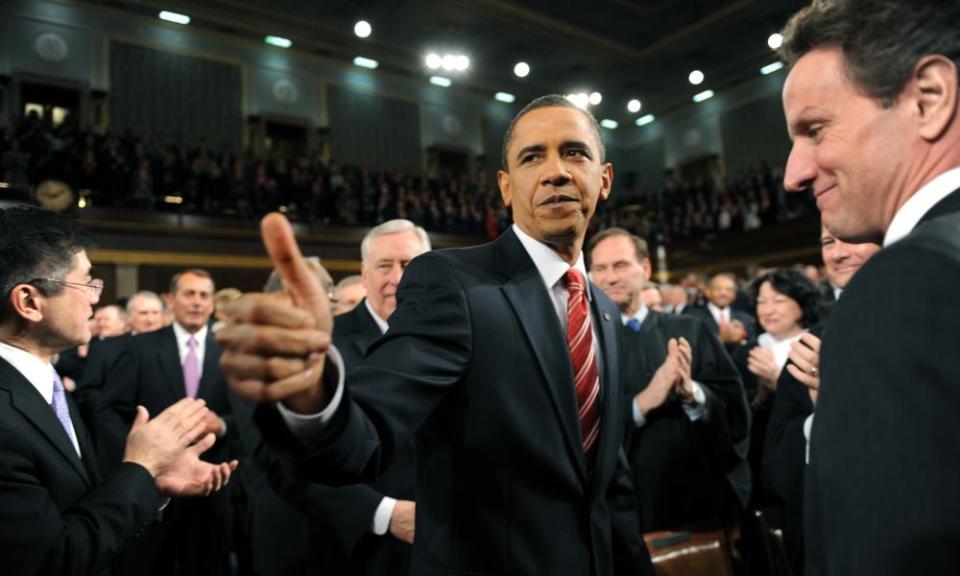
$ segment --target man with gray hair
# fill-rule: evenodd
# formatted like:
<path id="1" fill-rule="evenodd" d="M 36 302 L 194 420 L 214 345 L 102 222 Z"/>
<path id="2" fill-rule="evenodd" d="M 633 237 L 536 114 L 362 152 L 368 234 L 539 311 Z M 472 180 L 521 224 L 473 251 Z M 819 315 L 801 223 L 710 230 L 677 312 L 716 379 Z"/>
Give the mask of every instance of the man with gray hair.
<path id="1" fill-rule="evenodd" d="M 336 314 L 344 314 L 354 309 L 366 296 L 366 289 L 363 283 L 362 275 L 351 275 L 343 278 L 338 282 L 334 290 L 335 300 L 335 310 Z"/>
<path id="2" fill-rule="evenodd" d="M 960 559 L 960 392 L 960 363 L 956 362 L 960 275 L 960 95 L 960 3 L 955 0 L 817 0 L 789 20 L 780 54 L 792 68 L 783 88 L 783 101 L 792 148 L 783 178 L 787 190 L 813 192 L 825 226 L 842 242 L 883 242 L 884 248 L 861 268 L 831 310 L 819 358 L 791 356 L 802 372 L 821 377 L 806 474 L 804 519 L 808 569 L 814 574 L 937 575 L 956 574 Z"/>

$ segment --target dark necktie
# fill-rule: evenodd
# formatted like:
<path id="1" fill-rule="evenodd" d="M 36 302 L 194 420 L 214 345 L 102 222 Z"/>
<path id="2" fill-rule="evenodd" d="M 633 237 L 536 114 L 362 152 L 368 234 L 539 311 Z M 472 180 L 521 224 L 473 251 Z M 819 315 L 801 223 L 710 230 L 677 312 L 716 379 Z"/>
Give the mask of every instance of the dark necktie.
<path id="1" fill-rule="evenodd" d="M 583 279 L 579 272 L 574 269 L 569 269 L 564 276 L 569 296 L 567 310 L 568 317 L 567 330 L 567 339 L 571 357 L 584 453 L 588 456 L 588 463 L 599 433 L 600 414 L 599 409 L 599 398 L 600 384 L 588 304 Z"/>

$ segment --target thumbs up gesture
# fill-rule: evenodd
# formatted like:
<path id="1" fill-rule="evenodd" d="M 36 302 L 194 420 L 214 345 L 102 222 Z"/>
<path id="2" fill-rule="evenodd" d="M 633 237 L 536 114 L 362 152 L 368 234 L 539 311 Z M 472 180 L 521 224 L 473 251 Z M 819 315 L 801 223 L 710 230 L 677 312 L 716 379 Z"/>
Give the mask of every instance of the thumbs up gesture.
<path id="1" fill-rule="evenodd" d="M 318 413 L 327 403 L 322 378 L 326 353 L 330 346 L 333 322 L 328 298 L 317 277 L 312 273 L 300 251 L 289 223 L 283 215 L 273 212 L 262 219 L 261 232 L 266 250 L 284 282 L 287 298 L 266 294 L 246 294 L 225 309 L 226 321 L 215 337 L 222 348 L 221 366 L 231 387 L 240 395 L 255 403 L 282 401 L 291 410 L 305 414 Z"/>

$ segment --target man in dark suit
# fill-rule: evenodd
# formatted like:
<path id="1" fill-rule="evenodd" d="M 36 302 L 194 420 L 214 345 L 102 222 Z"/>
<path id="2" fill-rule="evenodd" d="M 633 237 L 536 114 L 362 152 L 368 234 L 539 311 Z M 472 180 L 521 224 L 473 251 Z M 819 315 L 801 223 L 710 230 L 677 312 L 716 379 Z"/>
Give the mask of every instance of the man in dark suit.
<path id="1" fill-rule="evenodd" d="M 364 362 L 348 374 L 346 386 L 322 332 L 330 329 L 323 294 L 306 272 L 287 221 L 275 214 L 263 222 L 264 241 L 301 307 L 280 306 L 266 297 L 247 296 L 231 308 L 231 322 L 217 335 L 225 348 L 222 363 L 236 391 L 258 400 L 284 399 L 280 408 L 264 407 L 258 416 L 266 437 L 295 458 L 302 473 L 328 482 L 369 479 L 389 465 L 394 449 L 415 435 L 418 455 L 416 526 L 412 574 L 614 574 L 617 562 L 633 562 L 629 573 L 653 573 L 637 529 L 635 515 L 614 513 L 633 500 L 620 445 L 624 424 L 617 356 L 618 309 L 597 289 L 587 283 L 581 248 L 598 200 L 608 195 L 613 175 L 595 119 L 560 96 L 538 98 L 520 112 L 507 132 L 499 184 L 504 202 L 513 209 L 515 225 L 494 242 L 474 248 L 428 252 L 413 261 L 403 276 L 389 330 L 369 351 Z M 282 363 L 288 370 L 268 373 L 263 368 Z M 256 339 L 267 332 L 277 335 L 269 344 Z M 244 361 L 255 350 L 259 363 Z"/>
<path id="2" fill-rule="evenodd" d="M 175 317 L 174 324 L 166 328 L 132 337 L 109 372 L 97 416 L 97 437 L 103 447 L 100 463 L 108 470 L 119 461 L 116 449 L 120 435 L 129 427 L 135 406 L 139 404 L 152 411 L 161 411 L 185 396 L 203 399 L 211 411 L 207 426 L 219 439 L 207 457 L 223 458 L 229 455 L 229 440 L 224 438 L 231 419 L 226 383 L 219 366 L 220 351 L 208 327 L 213 308 L 214 282 L 207 271 L 191 269 L 177 274 L 172 278 L 170 303 Z M 144 541 L 156 546 L 154 552 L 138 551 L 128 555 L 134 572 L 153 570 L 157 574 L 217 574 L 226 569 L 228 494 L 222 493 L 213 498 L 195 501 L 180 501 L 173 503 L 162 521 Z"/>
<path id="3" fill-rule="evenodd" d="M 797 368 L 809 373 L 822 372 L 816 415 L 813 420 L 805 496 L 805 540 L 809 570 L 816 574 L 955 574 L 960 560 L 960 423 L 960 365 L 954 360 L 960 314 L 956 288 L 960 285 L 960 38 L 960 2 L 946 1 L 819 1 L 794 16 L 786 28 L 782 55 L 792 67 L 782 97 L 793 146 L 785 172 L 785 186 L 792 191 L 809 190 L 815 194 L 825 227 L 846 242 L 883 242 L 884 248 L 861 268 L 835 306 L 827 323 L 818 366 L 800 361 Z"/>
<path id="4" fill-rule="evenodd" d="M 198 461 L 198 455 L 214 443 L 213 435 L 203 436 L 207 410 L 199 400 L 186 399 L 148 421 L 148 414 L 141 406 L 125 444 L 122 461 L 113 472 L 101 478 L 92 444 L 74 403 L 51 365 L 51 358 L 62 350 L 81 344 L 91 338 L 87 321 L 104 285 L 91 277 L 85 236 L 68 218 L 30 206 L 0 209 L 0 290 L 5 295 L 0 310 L 0 536 L 0 552 L 4 574 L 21 575 L 60 574 L 83 575 L 109 574 L 119 553 L 161 510 L 161 495 L 201 495 L 225 483 L 236 464 L 215 466 Z"/>
<path id="5" fill-rule="evenodd" d="M 660 313 L 645 307 L 640 298 L 641 288 L 650 275 L 651 267 L 646 241 L 620 228 L 609 228 L 595 235 L 590 244 L 590 278 L 619 306 L 622 320 L 620 372 L 624 385 L 626 411 L 634 425 L 625 447 L 638 493 L 643 531 L 673 530 L 709 521 L 731 523 L 738 518 L 750 495 L 750 470 L 746 458 L 749 436 L 750 413 L 738 372 L 719 341 L 710 334 L 705 325 L 692 317 Z M 684 350 L 682 378 L 670 379 L 674 348 Z"/>
<path id="6" fill-rule="evenodd" d="M 725 345 L 728 353 L 732 354 L 747 340 L 755 335 L 755 322 L 751 315 L 744 311 L 733 307 L 737 294 L 736 278 L 732 274 L 726 273 L 717 273 L 710 278 L 706 291 L 707 302 L 705 306 L 693 306 L 685 308 L 682 313 L 700 318 L 714 335 Z"/>

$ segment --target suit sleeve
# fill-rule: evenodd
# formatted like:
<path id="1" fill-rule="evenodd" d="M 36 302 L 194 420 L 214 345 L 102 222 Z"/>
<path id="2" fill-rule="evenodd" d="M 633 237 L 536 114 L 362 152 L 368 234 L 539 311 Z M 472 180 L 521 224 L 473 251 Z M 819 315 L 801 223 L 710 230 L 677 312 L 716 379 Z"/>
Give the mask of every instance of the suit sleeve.
<path id="1" fill-rule="evenodd" d="M 93 423 L 94 436 L 100 469 L 105 473 L 115 469 L 122 459 L 127 436 L 134 418 L 138 401 L 139 387 L 138 375 L 139 364 L 134 343 L 131 339 L 123 345 L 115 362 L 109 368 L 97 406 Z"/>
<path id="2" fill-rule="evenodd" d="M 805 539 L 812 554 L 807 557 L 820 574 L 954 574 L 960 561 L 960 429 L 960 364 L 956 359 L 960 313 L 957 296 L 960 285 L 960 250 L 957 246 L 958 228 L 951 219 L 943 218 L 946 229 L 940 230 L 935 220 L 903 240 L 884 249 L 862 267 L 830 314 L 821 351 L 822 384 L 813 426 L 805 490 Z"/>
<path id="3" fill-rule="evenodd" d="M 778 382 L 778 392 L 774 397 L 766 435 L 762 466 L 763 480 L 767 488 L 784 501 L 798 501 L 802 498 L 806 445 L 803 429 L 804 421 L 814 410 L 807 388 L 790 374 L 789 370 L 783 369 Z"/>
<path id="4" fill-rule="evenodd" d="M 632 483 L 632 475 L 626 455 L 622 448 L 618 452 L 616 468 L 607 490 L 606 498 L 610 509 L 613 557 L 616 574 L 650 576 L 655 574 L 649 552 L 642 536 L 639 520 L 640 516 L 638 499 Z"/>
<path id="5" fill-rule="evenodd" d="M 4 559 L 4 575 L 78 576 L 99 574 L 105 571 L 123 549 L 126 542 L 151 520 L 158 508 L 159 496 L 153 479 L 144 467 L 129 463 L 122 464 L 100 484 L 61 511 L 47 485 L 48 481 L 38 476 L 33 453 L 34 447 L 19 434 L 0 423 L 0 512 L 0 554 Z"/>
<path id="6" fill-rule="evenodd" d="M 340 406 L 321 434 L 311 439 L 309 445 L 292 436 L 274 408 L 259 409 L 257 417 L 266 441 L 294 460 L 299 475 L 328 484 L 341 484 L 372 480 L 386 467 L 395 448 L 409 439 L 454 386 L 461 380 L 470 362 L 473 344 L 470 312 L 463 288 L 442 257 L 434 253 L 427 253 L 415 259 L 406 270 L 398 291 L 398 308 L 391 318 L 390 331 L 369 350 L 365 363 L 349 372 Z"/>

